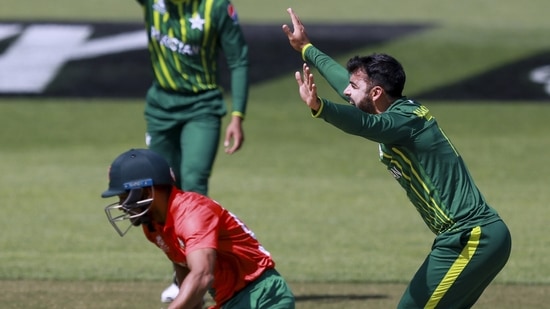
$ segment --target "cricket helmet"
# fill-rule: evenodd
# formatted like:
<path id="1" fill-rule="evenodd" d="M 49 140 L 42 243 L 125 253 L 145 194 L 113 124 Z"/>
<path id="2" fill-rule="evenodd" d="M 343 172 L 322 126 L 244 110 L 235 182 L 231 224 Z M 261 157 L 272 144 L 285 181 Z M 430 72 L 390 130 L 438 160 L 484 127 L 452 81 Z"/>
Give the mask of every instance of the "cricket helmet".
<path id="1" fill-rule="evenodd" d="M 109 221 L 113 226 L 120 236 L 124 236 L 132 225 L 137 226 L 143 223 L 149 223 L 149 219 L 148 212 L 154 197 L 154 185 L 174 185 L 174 175 L 167 161 L 160 155 L 148 149 L 132 149 L 118 156 L 112 163 L 109 169 L 109 184 L 108 189 L 101 194 L 103 198 L 119 196 L 120 200 L 105 207 L 105 211 Z M 153 194 L 149 194 L 143 188 L 151 187 Z M 127 224 L 127 228 L 122 226 Z"/>

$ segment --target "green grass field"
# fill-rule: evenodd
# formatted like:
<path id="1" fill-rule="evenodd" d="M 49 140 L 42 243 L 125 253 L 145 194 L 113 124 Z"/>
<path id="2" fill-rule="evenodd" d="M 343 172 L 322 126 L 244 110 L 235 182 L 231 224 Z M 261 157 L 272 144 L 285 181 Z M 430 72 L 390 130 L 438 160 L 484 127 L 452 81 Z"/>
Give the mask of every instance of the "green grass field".
<path id="1" fill-rule="evenodd" d="M 211 195 L 247 223 L 278 262 L 278 268 L 292 284 L 298 299 L 298 308 L 394 308 L 407 281 L 429 251 L 433 238 L 399 187 L 377 160 L 377 144 L 344 134 L 318 120 L 313 120 L 299 100 L 292 71 L 288 76 L 251 88 L 249 111 L 245 124 L 246 144 L 240 152 L 231 156 L 219 153 L 211 183 Z M 111 201 L 98 197 L 107 185 L 107 166 L 120 153 L 132 147 L 144 147 L 143 100 L 29 99 L 0 99 L 1 146 L 0 151 L 0 196 L 4 207 L 0 223 L 4 228 L 0 243 L 0 290 L 0 308 L 137 308 L 159 307 L 158 295 L 171 276 L 163 253 L 147 243 L 137 228 L 121 239 L 107 222 L 102 208 Z M 476 308 L 542 308 L 550 302 L 550 241 L 547 221 L 550 217 L 547 154 L 550 150 L 550 106 L 547 102 L 458 102 L 424 101 L 461 152 L 482 192 L 507 222 L 513 234 L 513 251 L 509 262 Z M 548 1 L 535 0 L 524 3 L 509 1 L 477 1 L 445 2 L 433 0 L 380 2 L 348 1 L 277 1 L 235 0 L 242 23 L 268 22 L 278 25 L 288 20 L 285 9 L 292 5 L 305 23 L 351 21 L 401 22 L 405 21 L 434 22 L 438 28 L 383 45 L 352 51 L 338 59 L 343 62 L 351 55 L 376 51 L 390 52 L 403 62 L 408 76 L 406 91 L 410 96 L 532 54 L 550 50 Z M 83 1 L 8 1 L 10 10 L 0 10 L 0 20 L 139 20 L 140 11 L 133 1 Z M 335 98 L 325 83 L 319 82 L 320 94 Z"/>

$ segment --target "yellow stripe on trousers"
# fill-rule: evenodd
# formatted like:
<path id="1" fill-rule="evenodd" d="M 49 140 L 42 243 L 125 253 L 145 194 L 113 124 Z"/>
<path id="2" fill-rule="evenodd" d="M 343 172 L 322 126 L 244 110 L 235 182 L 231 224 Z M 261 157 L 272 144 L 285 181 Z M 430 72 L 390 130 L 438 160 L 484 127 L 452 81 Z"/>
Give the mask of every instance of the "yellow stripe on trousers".
<path id="1" fill-rule="evenodd" d="M 481 227 L 478 226 L 472 229 L 470 237 L 466 245 L 457 259 L 453 264 L 436 289 L 428 301 L 425 307 L 426 309 L 435 308 L 446 293 L 458 277 L 468 264 L 473 256 L 479 244 L 479 240 L 481 235 Z"/>

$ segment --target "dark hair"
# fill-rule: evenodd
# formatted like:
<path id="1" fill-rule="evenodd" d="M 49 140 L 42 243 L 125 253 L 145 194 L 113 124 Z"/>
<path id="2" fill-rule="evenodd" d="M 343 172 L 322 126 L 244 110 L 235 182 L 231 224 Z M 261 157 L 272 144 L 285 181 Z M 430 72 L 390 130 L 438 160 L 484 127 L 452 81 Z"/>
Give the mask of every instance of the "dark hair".
<path id="1" fill-rule="evenodd" d="M 381 86 L 388 95 L 394 98 L 398 98 L 402 96 L 402 92 L 404 88 L 406 77 L 403 67 L 395 58 L 386 54 L 379 53 L 375 53 L 371 55 L 362 57 L 356 56 L 350 59 L 347 64 L 347 69 L 349 73 L 353 73 L 360 69 L 365 72 L 373 86 Z"/>

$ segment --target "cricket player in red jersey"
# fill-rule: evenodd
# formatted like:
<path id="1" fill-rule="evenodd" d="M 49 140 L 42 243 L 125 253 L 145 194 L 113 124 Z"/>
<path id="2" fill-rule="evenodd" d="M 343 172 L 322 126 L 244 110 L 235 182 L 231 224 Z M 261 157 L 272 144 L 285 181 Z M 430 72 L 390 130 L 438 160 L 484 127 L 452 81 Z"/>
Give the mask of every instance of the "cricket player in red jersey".
<path id="1" fill-rule="evenodd" d="M 167 162 L 161 155 L 146 149 L 132 149 L 118 156 L 109 167 L 109 188 L 101 194 L 103 198 L 117 196 L 119 201 L 106 207 L 105 211 L 109 220 L 119 235 L 124 236 L 131 226 L 142 226 L 145 236 L 165 253 L 174 265 L 179 286 L 179 293 L 168 308 L 202 308 L 204 295 L 208 291 L 216 303 L 212 308 L 234 309 L 295 309 L 295 299 L 285 280 L 275 269 L 275 264 L 269 252 L 263 248 L 250 229 L 234 215 L 215 201 L 198 193 L 181 191 L 175 185 L 173 174 Z"/>

